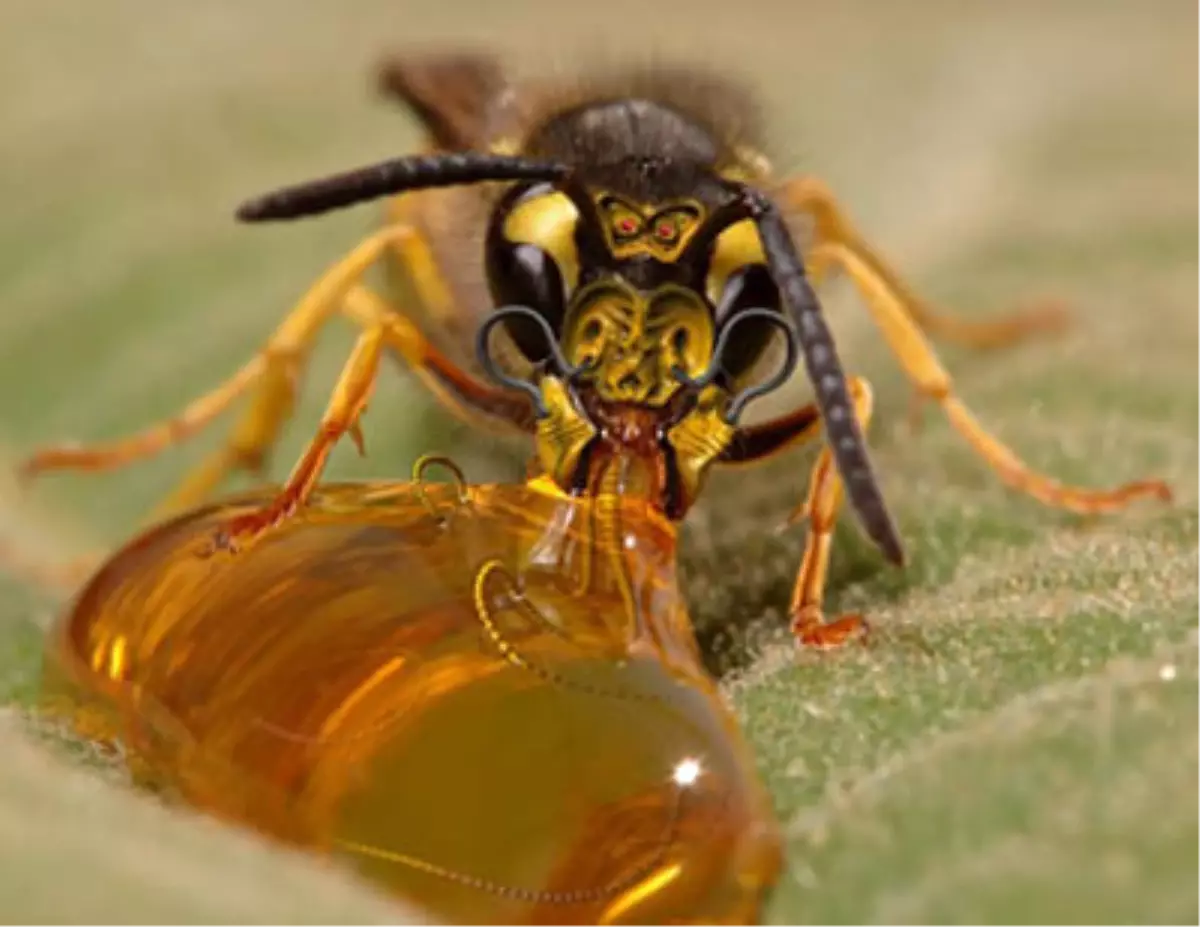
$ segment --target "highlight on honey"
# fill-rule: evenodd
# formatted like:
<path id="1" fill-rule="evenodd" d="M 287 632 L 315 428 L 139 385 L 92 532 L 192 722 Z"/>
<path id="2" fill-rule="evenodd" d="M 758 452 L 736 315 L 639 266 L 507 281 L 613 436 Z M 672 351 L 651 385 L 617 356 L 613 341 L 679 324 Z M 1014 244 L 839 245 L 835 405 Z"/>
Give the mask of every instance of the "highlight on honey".
<path id="1" fill-rule="evenodd" d="M 451 922 L 742 923 L 755 921 L 781 866 L 781 841 L 771 805 L 737 725 L 702 666 L 675 576 L 675 527 L 645 502 L 613 497 L 569 498 L 544 479 L 521 486 L 382 484 L 323 486 L 299 512 L 234 555 L 212 546 L 218 528 L 270 498 L 262 494 L 198 510 L 149 530 L 118 553 L 93 578 L 57 627 L 47 666 L 46 704 L 93 737 L 123 741 L 139 782 L 275 838 L 338 857 L 433 916 Z"/>

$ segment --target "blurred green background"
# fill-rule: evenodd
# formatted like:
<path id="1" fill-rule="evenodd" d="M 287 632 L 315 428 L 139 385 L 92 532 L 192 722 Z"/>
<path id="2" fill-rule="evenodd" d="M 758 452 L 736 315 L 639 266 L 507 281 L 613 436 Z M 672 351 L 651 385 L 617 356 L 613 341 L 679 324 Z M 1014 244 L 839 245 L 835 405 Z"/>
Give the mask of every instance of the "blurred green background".
<path id="1" fill-rule="evenodd" d="M 110 0 L 103 4 L 4 0 L 0 36 L 0 463 L 5 471 L 39 442 L 115 437 L 172 411 L 243 361 L 320 271 L 377 220 L 370 208 L 286 227 L 238 228 L 231 208 L 256 190 L 405 152 L 417 142 L 414 124 L 372 92 L 372 69 L 381 54 L 415 46 L 498 46 L 520 70 L 552 73 L 582 60 L 704 59 L 738 72 L 759 86 L 777 166 L 824 177 L 865 231 L 923 294 L 966 313 L 987 314 L 1033 296 L 1058 295 L 1076 307 L 1076 326 L 1063 337 L 988 355 L 943 348 L 960 390 L 980 418 L 1047 473 L 1092 485 L 1160 475 L 1175 484 L 1177 502 L 1084 522 L 1007 492 L 931 408 L 915 433 L 906 420 L 910 389 L 850 292 L 835 284 L 825 300 L 849 369 L 870 377 L 879 401 L 871 443 L 914 563 L 904 574 L 885 568 L 852 528 L 838 532 L 830 605 L 867 611 L 878 631 L 870 650 L 796 658 L 780 627 L 803 532 L 777 530 L 805 487 L 811 453 L 792 453 L 763 470 L 722 475 L 685 529 L 685 570 L 695 618 L 754 742 L 791 841 L 788 871 L 769 914 L 776 922 L 1165 922 L 1197 919 L 1197 11 L 1190 2 L 741 2 L 472 3 Z M 0 812 L 0 911 L 8 919 L 269 920 L 395 917 L 332 875 L 153 807 L 44 752 L 6 718 Z M 160 458 L 105 477 L 52 476 L 25 494 L 0 476 L 0 540 L 54 561 L 117 542 L 224 432 L 220 426 Z M 337 452 L 332 475 L 404 477 L 418 452 L 453 451 L 476 480 L 519 473 L 512 455 L 489 453 L 390 368 L 365 423 L 370 457 Z M 34 691 L 42 630 L 58 603 L 39 591 L 0 579 L 0 688 L 13 715 Z M 312 430 L 351 338 L 345 327 L 327 333 L 307 377 L 303 403 L 271 470 L 280 477 Z"/>

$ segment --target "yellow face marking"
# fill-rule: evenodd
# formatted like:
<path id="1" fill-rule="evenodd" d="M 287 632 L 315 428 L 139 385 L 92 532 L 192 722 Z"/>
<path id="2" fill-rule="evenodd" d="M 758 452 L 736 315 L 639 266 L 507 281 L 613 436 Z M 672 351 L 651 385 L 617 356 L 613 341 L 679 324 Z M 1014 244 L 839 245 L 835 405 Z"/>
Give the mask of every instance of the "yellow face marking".
<path id="1" fill-rule="evenodd" d="M 709 467 L 732 441 L 737 429 L 724 420 L 723 416 L 728 394 L 714 384 L 702 390 L 692 411 L 668 432 L 667 439 L 674 450 L 682 489 L 684 507 L 688 509 L 699 495 Z"/>
<path id="2" fill-rule="evenodd" d="M 504 221 L 503 234 L 509 242 L 531 244 L 547 252 L 557 265 L 568 290 L 573 290 L 577 284 L 579 275 L 579 259 L 575 243 L 575 232 L 579 217 L 578 209 L 566 194 L 556 191 L 527 199 L 514 207 Z"/>
<path id="3" fill-rule="evenodd" d="M 615 258 L 623 259 L 639 255 L 647 255 L 665 262 L 671 262 L 678 258 L 701 225 L 705 216 L 704 207 L 697 201 L 688 199 L 661 203 L 634 203 L 609 192 L 600 192 L 594 195 L 607 245 Z"/>
<path id="4" fill-rule="evenodd" d="M 729 278 L 741 268 L 754 264 L 766 264 L 766 259 L 758 232 L 753 220 L 746 219 L 732 224 L 718 235 L 715 242 L 708 276 L 706 282 L 706 295 L 713 305 L 718 305 Z"/>
<path id="5" fill-rule="evenodd" d="M 707 369 L 715 342 L 710 313 L 701 299 L 687 288 L 668 285 L 645 294 L 619 281 L 607 280 L 585 288 L 574 301 L 564 325 L 563 346 L 567 361 L 574 365 L 585 364 L 593 368 L 591 380 L 598 395 L 607 401 L 636 403 L 656 407 L 663 406 L 680 387 L 672 371 L 678 366 L 694 379 Z"/>
<path id="6" fill-rule="evenodd" d="M 552 376 L 545 376 L 541 382 L 542 397 L 549 414 L 537 423 L 536 447 L 539 463 L 556 485 L 565 485 L 570 482 L 579 464 L 580 457 L 584 449 L 596 434 L 595 426 L 580 413 L 572 401 L 563 382 Z"/>

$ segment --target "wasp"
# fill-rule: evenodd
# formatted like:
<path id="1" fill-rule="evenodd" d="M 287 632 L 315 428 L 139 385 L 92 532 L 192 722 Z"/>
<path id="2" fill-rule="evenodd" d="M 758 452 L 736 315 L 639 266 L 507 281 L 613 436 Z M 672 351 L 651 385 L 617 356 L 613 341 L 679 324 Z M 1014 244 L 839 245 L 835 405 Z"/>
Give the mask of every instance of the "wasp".
<path id="1" fill-rule="evenodd" d="M 860 615 L 826 616 L 823 605 L 833 529 L 844 500 L 886 560 L 901 566 L 906 556 L 863 439 L 872 417 L 873 393 L 866 377 L 846 374 L 814 289 L 834 271 L 848 278 L 921 398 L 937 404 L 964 439 L 1005 483 L 1051 506 L 1087 514 L 1116 511 L 1137 498 L 1171 496 L 1164 482 L 1146 479 L 1102 491 L 1065 485 L 1032 469 L 973 416 L 928 341 L 934 334 L 979 346 L 1005 344 L 1062 322 L 1054 308 L 1033 308 L 990 321 L 968 322 L 928 308 L 864 239 L 818 177 L 775 175 L 751 94 L 722 76 L 687 68 L 632 69 L 579 82 L 517 81 L 486 54 L 445 54 L 392 60 L 382 68 L 382 85 L 420 118 L 428 134 L 426 151 L 277 191 L 245 203 L 237 216 L 253 223 L 296 219 L 379 199 L 386 200 L 386 221 L 319 278 L 251 361 L 172 420 L 106 446 L 47 448 L 28 460 L 27 474 L 59 468 L 104 470 L 156 452 L 200 429 L 247 392 L 253 400 L 224 447 L 186 480 L 173 503 L 194 504 L 235 467 L 259 467 L 291 411 L 297 379 L 317 334 L 333 318 L 349 319 L 361 332 L 318 433 L 276 501 L 230 534 L 249 537 L 289 516 L 305 503 L 335 442 L 347 434 L 360 441 L 359 423 L 384 353 L 397 357 L 452 411 L 468 421 L 533 438 L 533 466 L 569 494 L 590 492 L 602 459 L 612 456 L 628 463 L 612 489 L 652 500 L 668 519 L 681 521 L 698 498 L 711 467 L 746 466 L 807 443 L 821 443 L 806 492 L 790 519 L 807 521 L 806 547 L 790 601 L 791 627 L 800 643 L 824 648 L 861 636 L 866 625 Z M 785 324 L 814 390 L 815 400 L 765 422 L 741 422 L 750 383 L 777 354 L 772 325 Z M 382 264 L 411 291 L 406 299 L 389 298 L 364 284 L 364 273 Z M 496 336 L 476 353 L 477 334 Z"/>

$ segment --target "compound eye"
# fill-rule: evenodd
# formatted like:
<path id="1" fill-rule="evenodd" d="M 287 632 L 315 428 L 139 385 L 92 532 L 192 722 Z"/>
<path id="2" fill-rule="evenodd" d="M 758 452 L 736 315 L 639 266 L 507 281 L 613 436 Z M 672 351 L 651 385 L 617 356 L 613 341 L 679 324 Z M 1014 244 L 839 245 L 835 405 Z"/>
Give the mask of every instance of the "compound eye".
<path id="1" fill-rule="evenodd" d="M 541 248 L 527 243 L 494 242 L 489 251 L 488 272 L 493 298 L 498 306 L 517 305 L 529 307 L 545 318 L 556 335 L 560 335 L 565 306 L 565 297 L 562 276 L 554 260 Z M 544 359 L 546 352 L 545 335 L 534 322 L 516 314 L 504 322 L 504 327 L 522 354 L 533 363 Z"/>
<path id="2" fill-rule="evenodd" d="M 715 313 L 715 319 L 718 331 L 724 329 L 740 313 L 749 309 L 780 309 L 780 295 L 765 265 L 749 264 L 737 270 L 729 276 Z M 748 320 L 732 333 L 723 356 L 723 371 L 735 381 L 750 372 L 758 362 L 763 359 L 774 333 L 771 324 L 759 320 Z"/>
<path id="3" fill-rule="evenodd" d="M 544 319 L 557 338 L 561 334 L 568 291 L 578 283 L 579 263 L 575 240 L 579 211 L 570 198 L 550 184 L 537 184 L 532 186 L 516 186 L 501 198 L 490 218 L 485 250 L 485 264 L 491 298 L 497 307 L 522 306 L 531 309 Z M 502 324 L 526 359 L 535 363 L 545 358 L 546 349 L 544 333 L 535 321 L 520 313 L 507 315 Z"/>

